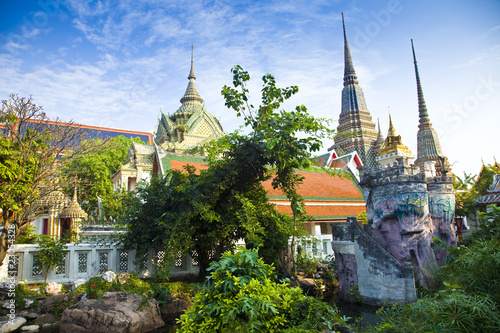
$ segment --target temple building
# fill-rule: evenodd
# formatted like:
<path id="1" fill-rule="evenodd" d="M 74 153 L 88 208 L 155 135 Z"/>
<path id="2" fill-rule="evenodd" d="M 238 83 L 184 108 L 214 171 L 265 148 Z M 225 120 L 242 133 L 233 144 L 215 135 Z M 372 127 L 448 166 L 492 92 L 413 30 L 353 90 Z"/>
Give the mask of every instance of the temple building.
<path id="1" fill-rule="evenodd" d="M 205 109 L 203 100 L 197 90 L 195 83 L 196 78 L 193 66 L 193 52 L 191 58 L 191 69 L 188 78 L 189 82 L 185 93 L 180 102 L 183 104 L 171 115 L 166 115 L 162 112 L 159 121 L 154 139 L 154 143 L 166 151 L 177 152 L 184 152 L 195 147 L 224 136 L 225 134 L 218 120 Z"/>
<path id="2" fill-rule="evenodd" d="M 381 165 L 391 165 L 395 163 L 399 157 L 407 158 L 410 164 L 414 159 L 414 155 L 407 147 L 402 144 L 401 136 L 396 134 L 395 129 L 393 125 L 391 116 L 389 114 L 389 127 L 388 134 L 383 144 L 376 157 L 376 162 Z"/>
<path id="3" fill-rule="evenodd" d="M 189 82 L 186 91 L 180 100 L 181 105 L 172 115 L 161 113 L 153 140 L 155 145 L 147 145 L 134 143 L 129 151 L 127 159 L 120 169 L 112 178 L 115 190 L 121 188 L 132 191 L 139 180 L 144 180 L 148 181 L 152 174 L 163 174 L 163 159 L 171 155 L 178 156 L 185 154 L 191 149 L 221 137 L 225 134 L 218 120 L 206 110 L 203 100 L 196 87 L 192 51 L 191 58 L 191 67 L 188 77 Z"/>
<path id="4" fill-rule="evenodd" d="M 362 89 L 359 85 L 353 64 L 346 35 L 343 13 L 342 14 L 344 38 L 344 74 L 342 96 L 342 103 L 341 112 L 337 129 L 337 135 L 332 146 L 328 150 L 335 150 L 337 155 L 340 156 L 356 151 L 362 160 L 363 165 L 370 166 L 375 165 L 375 156 L 373 152 L 377 139 L 377 132 L 370 113 L 367 107 Z"/>

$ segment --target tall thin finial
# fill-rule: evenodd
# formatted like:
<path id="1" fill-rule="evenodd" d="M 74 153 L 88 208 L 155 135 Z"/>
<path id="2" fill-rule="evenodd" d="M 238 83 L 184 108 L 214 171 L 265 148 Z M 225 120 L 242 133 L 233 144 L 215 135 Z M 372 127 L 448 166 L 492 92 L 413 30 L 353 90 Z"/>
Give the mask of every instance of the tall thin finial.
<path id="1" fill-rule="evenodd" d="M 415 53 L 413 42 L 412 38 L 411 40 L 412 50 L 414 62 L 415 71 L 417 86 L 418 99 L 419 111 L 420 124 L 423 125 L 423 123 L 425 123 L 429 122 L 427 109 L 426 106 L 421 84 Z"/>
<path id="2" fill-rule="evenodd" d="M 377 118 L 378 124 L 378 133 L 381 134 L 380 120 L 381 119 Z"/>
<path id="3" fill-rule="evenodd" d="M 344 38 L 344 59 L 345 63 L 344 70 L 344 86 L 348 85 L 349 84 L 356 84 L 358 83 L 355 71 L 353 65 L 349 47 L 347 39 L 343 11 L 342 14 L 342 19 Z"/>
<path id="4" fill-rule="evenodd" d="M 194 52 L 194 43 L 192 43 L 192 47 L 191 64 L 191 68 L 190 73 L 188 77 L 188 79 L 196 79 L 196 77 L 194 73 L 194 67 L 193 63 L 195 62 L 193 60 L 194 56 L 193 58 Z"/>
<path id="5" fill-rule="evenodd" d="M 388 107 L 389 119 L 389 124 L 388 137 L 396 136 L 395 128 L 394 127 L 392 121 L 392 119 L 390 111 L 390 107 Z"/>

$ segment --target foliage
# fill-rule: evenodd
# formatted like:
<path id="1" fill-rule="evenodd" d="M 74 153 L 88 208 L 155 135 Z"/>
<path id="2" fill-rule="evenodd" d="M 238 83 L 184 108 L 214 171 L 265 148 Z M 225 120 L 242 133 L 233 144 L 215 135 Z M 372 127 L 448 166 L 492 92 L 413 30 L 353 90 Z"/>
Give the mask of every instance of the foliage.
<path id="1" fill-rule="evenodd" d="M 116 203 L 121 202 L 117 197 L 113 190 L 113 185 L 111 176 L 118 171 L 121 165 L 126 161 L 128 152 L 132 142 L 143 143 L 139 138 L 130 139 L 120 135 L 109 140 L 102 150 L 93 155 L 71 161 L 66 167 L 66 172 L 71 173 L 78 177 L 80 188 L 80 199 L 82 208 L 88 212 L 96 210 L 98 203 L 98 197 L 102 199 L 103 209 L 106 217 L 115 216 L 116 210 Z M 97 143 L 101 139 L 94 139 Z"/>
<path id="2" fill-rule="evenodd" d="M 99 149 L 99 144 L 87 140 L 87 132 L 79 126 L 71 122 L 62 123 L 57 119 L 51 123 L 41 107 L 34 103 L 31 97 L 27 98 L 12 94 L 8 100 L 3 100 L 0 109 L 0 123 L 2 127 L 0 134 L 0 206 L 3 228 L 0 238 L 0 262 L 2 262 L 9 247 L 9 230 L 15 229 L 14 238 L 17 238 L 25 226 L 42 215 L 47 213 L 47 207 L 63 194 L 59 191 L 67 186 L 68 182 L 74 182 L 73 177 L 66 177 L 66 174 L 60 172 L 65 165 L 74 159 L 90 155 Z"/>
<path id="3" fill-rule="evenodd" d="M 498 304 L 500 304 L 500 281 L 498 278 L 498 272 L 500 272 L 500 253 L 498 250 L 500 247 L 500 240 L 497 238 L 492 240 L 478 241 L 469 246 L 461 246 L 456 259 L 448 263 L 439 270 L 439 276 L 441 280 L 450 283 L 460 285 L 463 290 L 469 294 L 478 295 L 487 295 Z"/>
<path id="4" fill-rule="evenodd" d="M 149 298 L 153 296 L 153 292 L 150 284 L 142 280 L 132 273 L 129 278 L 127 278 L 123 284 L 116 279 L 111 282 L 108 282 L 100 276 L 91 277 L 86 283 L 79 286 L 75 291 L 76 293 L 83 292 L 87 293 L 87 298 L 101 298 L 105 292 L 125 292 L 142 296 Z"/>
<path id="5" fill-rule="evenodd" d="M 150 249 L 165 249 L 168 263 L 178 252 L 195 254 L 200 266 L 200 273 L 205 275 L 211 259 L 210 253 L 217 247 L 221 249 L 232 247 L 237 240 L 243 238 L 248 246 L 259 249 L 268 262 L 274 261 L 280 251 L 286 250 L 289 236 L 302 234 L 303 230 L 297 227 L 307 218 L 302 200 L 295 190 L 302 180 L 295 170 L 310 167 L 312 153 L 321 148 L 321 139 L 330 134 L 327 120 L 311 117 L 303 105 L 290 112 L 280 109 L 282 103 L 298 91 L 298 87 L 278 88 L 273 77 L 268 74 L 263 77 L 262 103 L 258 110 L 248 103 L 247 82 L 251 77 L 237 65 L 232 71 L 234 88 L 224 87 L 222 91 L 227 105 L 245 118 L 245 125 L 252 127 L 248 136 L 235 132 L 206 147 L 208 166 L 208 170 L 197 170 L 193 167 L 187 167 L 185 171 L 170 170 L 162 177 L 152 179 L 151 183 L 138 187 L 136 197 L 132 199 L 123 219 L 123 227 L 127 232 L 122 240 L 126 247 L 136 248 L 139 258 Z M 291 201 L 294 218 L 279 213 L 268 201 L 262 182 L 272 178 L 272 187 L 282 190 Z"/>
<path id="6" fill-rule="evenodd" d="M 68 238 L 63 238 L 55 237 L 44 235 L 40 235 L 37 248 L 38 252 L 36 255 L 40 261 L 42 265 L 45 276 L 45 281 L 47 281 L 47 277 L 49 272 L 56 267 L 62 263 L 66 254 L 67 244 Z"/>
<path id="7" fill-rule="evenodd" d="M 356 218 L 358 222 L 360 222 L 362 224 L 366 224 L 367 222 L 367 215 L 366 211 L 361 211 L 363 212 L 360 212 Z"/>
<path id="8" fill-rule="evenodd" d="M 382 311 L 384 318 L 382 323 L 378 326 L 366 330 L 366 332 L 420 333 L 428 332 L 493 332 L 497 332 L 500 325 L 500 318 L 496 304 L 489 296 L 471 295 L 461 292 L 423 298 L 414 303 L 407 306 L 396 306 Z"/>
<path id="9" fill-rule="evenodd" d="M 478 220 L 477 228 L 467 240 L 466 238 L 466 242 L 481 240 L 489 240 L 494 239 L 500 237 L 500 208 L 495 205 L 488 205 L 487 208 L 487 212 L 480 212 Z"/>
<path id="10" fill-rule="evenodd" d="M 30 299 L 35 301 L 34 305 L 30 305 L 34 308 L 38 305 L 37 302 L 37 298 L 41 296 L 40 295 L 37 291 L 36 289 L 30 289 L 27 285 L 23 283 L 20 283 L 15 286 L 14 296 L 13 298 L 15 302 L 16 309 L 17 311 L 25 309 L 26 302 L 25 299 Z"/>
<path id="11" fill-rule="evenodd" d="M 342 320 L 332 308 L 313 299 L 304 296 L 299 288 L 290 288 L 286 282 L 280 283 L 274 282 L 275 275 L 273 266 L 265 264 L 258 256 L 257 250 L 248 250 L 242 249 L 233 255 L 229 251 L 224 254 L 219 262 L 213 262 L 210 268 L 213 272 L 211 276 L 200 288 L 194 299 L 193 306 L 184 312 L 178 322 L 182 324 L 178 332 L 275 332 L 296 327 L 309 332 L 321 331 L 327 325 L 332 326 L 336 323 L 344 324 Z"/>
<path id="12" fill-rule="evenodd" d="M 29 224 L 24 227 L 21 233 L 16 239 L 16 244 L 34 244 L 36 243 L 38 239 L 38 235 L 35 233 L 36 229 L 32 224 Z"/>
<path id="13" fill-rule="evenodd" d="M 461 178 L 457 176 L 454 177 L 454 187 L 456 195 L 456 211 L 455 209 L 456 216 L 474 216 L 476 212 L 477 208 L 476 198 L 487 194 L 487 191 L 493 180 L 493 175 L 500 173 L 500 169 L 496 165 L 484 165 L 479 176 L 472 175 L 464 172 L 464 176 Z"/>

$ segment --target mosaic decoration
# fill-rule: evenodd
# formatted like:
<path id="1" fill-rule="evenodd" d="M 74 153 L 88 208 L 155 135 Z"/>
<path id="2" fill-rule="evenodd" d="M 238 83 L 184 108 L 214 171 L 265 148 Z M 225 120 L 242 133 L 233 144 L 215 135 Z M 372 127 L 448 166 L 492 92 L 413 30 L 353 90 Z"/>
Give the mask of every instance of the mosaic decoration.
<path id="1" fill-rule="evenodd" d="M 196 251 L 193 251 L 191 256 L 192 258 L 192 266 L 198 266 L 198 263 L 197 259 L 196 259 L 198 255 Z"/>
<path id="2" fill-rule="evenodd" d="M 42 265 L 40 259 L 37 255 L 34 255 L 33 258 L 32 275 L 36 276 L 41 275 L 42 275 Z"/>
<path id="3" fill-rule="evenodd" d="M 119 262 L 118 269 L 120 272 L 124 272 L 128 271 L 128 251 L 122 250 L 120 250 L 119 253 Z"/>
<path id="4" fill-rule="evenodd" d="M 177 256 L 174 262 L 174 266 L 177 267 L 182 267 L 183 263 L 183 256 L 181 252 L 179 252 L 178 251 Z"/>
<path id="5" fill-rule="evenodd" d="M 157 265 L 162 265 L 164 263 L 165 255 L 165 251 L 161 250 L 159 250 L 158 252 L 157 250 L 155 257 L 155 261 Z"/>
<path id="6" fill-rule="evenodd" d="M 66 254 L 65 254 L 60 264 L 61 265 L 56 266 L 55 273 L 58 274 L 65 274 L 66 270 Z"/>
<path id="7" fill-rule="evenodd" d="M 143 271 L 147 269 L 147 264 L 148 254 L 146 254 L 148 253 L 144 254 L 142 260 L 140 262 L 140 269 Z"/>
<path id="8" fill-rule="evenodd" d="M 99 269 L 102 273 L 103 272 L 108 270 L 108 252 L 100 252 L 99 255 Z"/>
<path id="9" fill-rule="evenodd" d="M 88 253 L 84 252 L 86 253 L 78 253 L 78 273 L 86 273 L 87 271 L 87 265 L 88 257 Z"/>

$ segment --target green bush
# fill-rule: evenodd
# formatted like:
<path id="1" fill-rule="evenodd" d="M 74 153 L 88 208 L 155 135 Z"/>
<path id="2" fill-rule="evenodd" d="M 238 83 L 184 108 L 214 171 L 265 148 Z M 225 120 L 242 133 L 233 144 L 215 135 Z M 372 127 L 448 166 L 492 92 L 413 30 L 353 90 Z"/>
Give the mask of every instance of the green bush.
<path id="1" fill-rule="evenodd" d="M 458 256 L 439 270 L 438 277 L 443 281 L 453 284 L 457 284 L 461 286 L 465 292 L 472 294 L 488 295 L 498 304 L 500 304 L 500 280 L 498 277 L 500 270 L 500 241 L 498 238 L 485 241 L 478 241 L 469 246 L 461 246 L 458 250 Z"/>
<path id="2" fill-rule="evenodd" d="M 75 291 L 76 293 L 80 292 L 87 293 L 87 298 L 95 299 L 96 298 L 101 298 L 105 292 L 125 292 L 139 295 L 147 297 L 152 297 L 154 293 L 149 283 L 143 281 L 132 273 L 123 285 L 116 278 L 113 282 L 108 282 L 101 277 L 92 277 L 84 284 L 78 287 Z"/>
<path id="3" fill-rule="evenodd" d="M 300 288 L 290 288 L 286 282 L 280 283 L 275 282 L 274 267 L 266 264 L 258 256 L 257 250 L 246 250 L 242 249 L 235 253 L 225 252 L 220 261 L 211 264 L 212 275 L 199 289 L 194 298 L 193 306 L 184 312 L 178 322 L 182 325 L 178 332 L 278 332 L 282 331 L 293 332 L 319 332 L 326 327 L 332 326 L 336 323 L 345 324 L 334 309 L 327 305 L 303 295 Z"/>
<path id="4" fill-rule="evenodd" d="M 500 318 L 495 304 L 489 296 L 469 295 L 462 292 L 457 292 L 451 294 L 439 295 L 423 298 L 412 304 L 405 306 L 401 306 L 397 305 L 381 312 L 385 316 L 381 325 L 365 330 L 369 332 L 419 333 L 434 332 L 444 333 L 451 332 L 497 332 L 500 325 Z"/>

